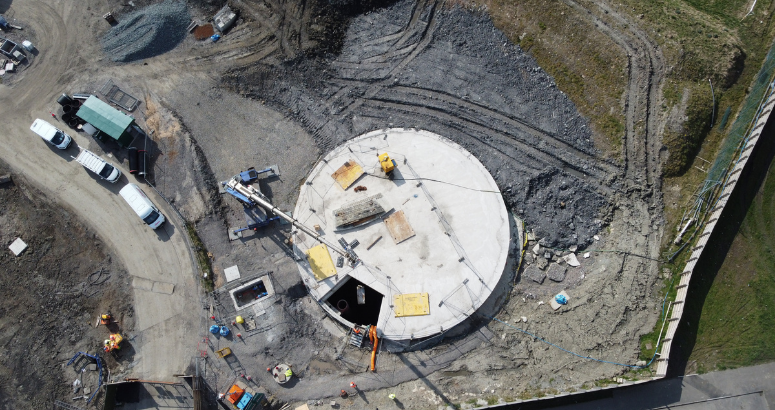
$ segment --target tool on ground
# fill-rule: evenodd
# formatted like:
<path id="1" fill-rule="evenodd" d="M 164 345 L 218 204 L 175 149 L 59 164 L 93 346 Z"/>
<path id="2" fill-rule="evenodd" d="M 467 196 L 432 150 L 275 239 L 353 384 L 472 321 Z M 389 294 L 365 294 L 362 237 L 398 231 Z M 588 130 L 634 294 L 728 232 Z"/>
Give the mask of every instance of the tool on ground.
<path id="1" fill-rule="evenodd" d="M 216 351 L 216 354 L 218 358 L 224 358 L 232 354 L 232 350 L 228 347 L 225 347 Z"/>
<path id="2" fill-rule="evenodd" d="M 395 161 L 391 159 L 387 153 L 382 153 L 384 154 L 378 155 L 379 162 L 382 169 L 386 176 L 392 181 L 394 177 L 394 170 L 397 165 Z"/>
<path id="3" fill-rule="evenodd" d="M 382 237 L 381 235 L 373 241 L 370 245 L 368 245 L 366 249 L 369 250 L 380 240 L 382 239 Z"/>

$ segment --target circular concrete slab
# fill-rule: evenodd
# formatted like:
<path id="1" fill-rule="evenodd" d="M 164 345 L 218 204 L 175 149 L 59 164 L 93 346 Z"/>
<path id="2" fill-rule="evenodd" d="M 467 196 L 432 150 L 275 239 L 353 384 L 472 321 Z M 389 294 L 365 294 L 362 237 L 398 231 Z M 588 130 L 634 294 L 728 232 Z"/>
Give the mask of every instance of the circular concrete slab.
<path id="1" fill-rule="evenodd" d="M 343 239 L 349 244 L 360 242 L 352 248 L 361 262 L 354 267 L 347 264 L 331 269 L 320 268 L 319 252 L 313 270 L 307 257 L 308 250 L 320 244 L 313 238 L 297 231 L 293 237 L 301 276 L 311 294 L 334 318 L 347 326 L 375 324 L 381 336 L 396 341 L 424 338 L 446 331 L 463 321 L 483 304 L 495 287 L 504 271 L 510 244 L 510 223 L 503 199 L 493 178 L 476 158 L 456 143 L 433 133 L 408 129 L 389 129 L 370 132 L 358 137 L 335 149 L 317 164 L 301 188 L 294 216 L 308 227 L 315 227 L 331 244 Z M 384 211 L 361 226 L 337 226 L 336 213 L 358 219 L 380 210 Z M 394 180 L 388 179 L 380 167 L 378 156 L 386 152 L 395 162 Z M 339 254 L 328 248 L 331 259 L 323 262 L 336 264 Z M 336 305 L 349 307 L 344 313 L 337 310 Z M 353 207 L 360 200 L 361 206 Z"/>

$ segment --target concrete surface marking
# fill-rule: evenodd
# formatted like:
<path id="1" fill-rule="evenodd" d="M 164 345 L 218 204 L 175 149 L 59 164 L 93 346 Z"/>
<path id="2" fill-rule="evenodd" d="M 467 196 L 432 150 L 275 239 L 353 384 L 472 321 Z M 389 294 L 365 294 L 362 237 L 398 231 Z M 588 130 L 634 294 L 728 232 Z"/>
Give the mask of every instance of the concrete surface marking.
<path id="1" fill-rule="evenodd" d="M 235 265 L 228 268 L 224 269 L 224 274 L 228 283 L 232 281 L 240 278 L 239 268 Z"/>
<path id="2" fill-rule="evenodd" d="M 153 291 L 154 281 L 145 278 L 135 277 L 132 280 L 132 287 L 136 289 L 139 289 L 149 291 Z"/>
<path id="3" fill-rule="evenodd" d="M 158 293 L 171 295 L 173 293 L 175 285 L 170 283 L 160 282 L 154 282 L 152 291 Z"/>
<path id="4" fill-rule="evenodd" d="M 9 247 L 9 249 L 13 252 L 15 256 L 19 256 L 27 247 L 27 245 L 21 238 L 17 238 Z"/>

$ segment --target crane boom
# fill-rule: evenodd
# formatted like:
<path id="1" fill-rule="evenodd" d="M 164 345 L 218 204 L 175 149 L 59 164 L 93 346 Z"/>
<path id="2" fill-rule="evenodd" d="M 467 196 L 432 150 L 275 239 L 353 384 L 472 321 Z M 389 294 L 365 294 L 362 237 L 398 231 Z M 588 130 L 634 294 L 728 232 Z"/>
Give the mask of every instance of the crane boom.
<path id="1" fill-rule="evenodd" d="M 236 176 L 227 182 L 227 186 L 233 189 L 239 193 L 245 196 L 251 201 L 263 207 L 268 211 L 292 224 L 295 227 L 314 238 L 317 241 L 324 244 L 335 252 L 349 259 L 352 259 L 352 255 L 337 245 L 330 242 L 323 238 L 313 230 L 307 227 L 291 216 L 281 211 L 268 201 L 260 192 L 249 186 L 241 184 Z"/>

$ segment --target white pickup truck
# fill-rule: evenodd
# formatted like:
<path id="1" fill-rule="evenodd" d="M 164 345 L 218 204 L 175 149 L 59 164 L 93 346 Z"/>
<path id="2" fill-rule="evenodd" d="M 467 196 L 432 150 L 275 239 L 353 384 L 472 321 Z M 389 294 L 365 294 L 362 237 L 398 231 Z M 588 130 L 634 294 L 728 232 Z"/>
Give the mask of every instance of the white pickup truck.
<path id="1" fill-rule="evenodd" d="M 121 172 L 114 166 L 92 152 L 85 149 L 83 149 L 75 159 L 79 163 L 89 170 L 93 172 L 103 179 L 114 184 L 122 176 Z"/>

